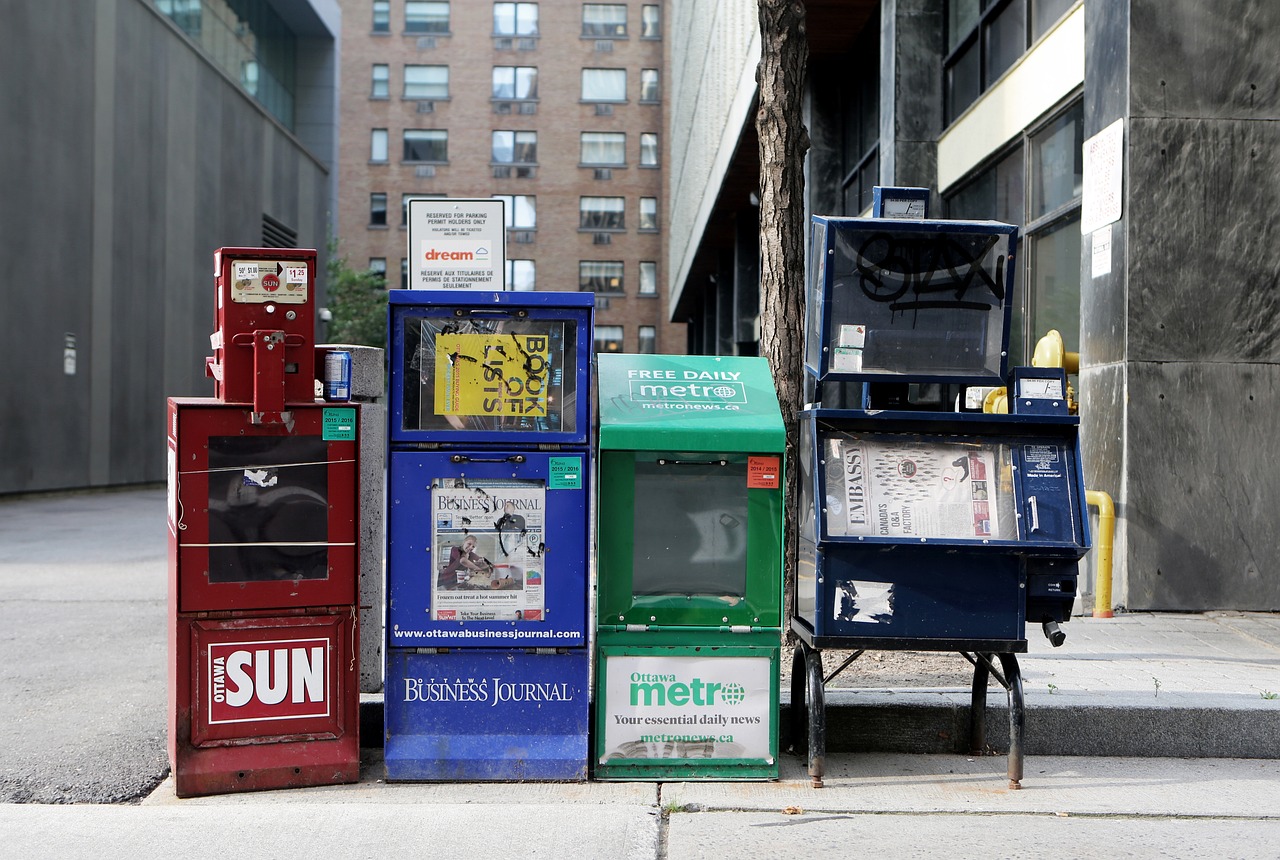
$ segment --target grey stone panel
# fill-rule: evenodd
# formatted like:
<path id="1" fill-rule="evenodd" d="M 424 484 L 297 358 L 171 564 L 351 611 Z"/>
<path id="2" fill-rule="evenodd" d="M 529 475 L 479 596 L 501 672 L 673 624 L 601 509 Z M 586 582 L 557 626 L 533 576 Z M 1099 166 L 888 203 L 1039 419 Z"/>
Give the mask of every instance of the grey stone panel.
<path id="1" fill-rule="evenodd" d="M 1273 215 L 1280 196 L 1280 122 L 1134 119 L 1129 128 L 1127 194 L 1129 316 L 1129 360 L 1234 361 L 1280 361 L 1280 256 L 1275 253 L 1280 237 Z"/>
<path id="2" fill-rule="evenodd" d="M 937 181 L 937 144 L 931 140 L 918 141 L 899 139 L 895 147 L 895 169 L 892 185 L 935 188 Z M 941 204 L 935 191 L 931 196 L 929 207 L 930 216 L 935 218 L 941 215 Z"/>
<path id="3" fill-rule="evenodd" d="M 1129 73 L 1129 3 L 1124 0 L 1114 0 L 1114 2 L 1086 3 L 1084 7 L 1085 19 L 1085 92 L 1084 105 L 1085 137 L 1091 136 L 1128 113 Z"/>
<path id="4" fill-rule="evenodd" d="M 1272 364 L 1179 363 L 1134 363 L 1129 366 L 1127 493 L 1123 512 L 1127 529 L 1127 607 L 1136 610 L 1280 609 L 1280 529 L 1275 512 L 1280 509 L 1280 469 L 1274 455 L 1276 445 L 1275 416 L 1280 413 L 1280 367 Z"/>
<path id="5" fill-rule="evenodd" d="M 1280 117 L 1280 69 L 1274 35 L 1280 30 L 1280 5 L 1273 0 L 1224 0 L 1210 4 L 1199 0 L 1130 0 L 1132 23 L 1130 38 L 1132 100 L 1130 113 L 1135 117 L 1202 117 L 1258 119 Z"/>
<path id="6" fill-rule="evenodd" d="M 1126 267 L 1128 218 L 1111 224 L 1111 273 L 1092 278 L 1092 236 L 1082 236 L 1080 328 L 1081 342 L 1079 346 L 1082 366 L 1090 366 L 1122 361 L 1127 347 L 1127 318 Z"/>
<path id="7" fill-rule="evenodd" d="M 1125 367 L 1122 363 L 1082 368 L 1078 379 L 1077 396 L 1080 406 L 1082 459 L 1086 489 L 1108 492 L 1119 508 L 1124 471 L 1124 431 L 1126 390 Z"/>
<path id="8" fill-rule="evenodd" d="M 942 131 L 942 57 L 945 52 L 943 6 L 935 0 L 898 0 L 893 4 L 895 20 L 893 31 L 895 105 L 893 113 L 896 140 L 900 143 L 910 141 L 934 141 Z M 903 168 L 899 163 L 896 175 L 900 175 Z M 903 150 L 899 147 L 896 153 L 900 159 Z"/>

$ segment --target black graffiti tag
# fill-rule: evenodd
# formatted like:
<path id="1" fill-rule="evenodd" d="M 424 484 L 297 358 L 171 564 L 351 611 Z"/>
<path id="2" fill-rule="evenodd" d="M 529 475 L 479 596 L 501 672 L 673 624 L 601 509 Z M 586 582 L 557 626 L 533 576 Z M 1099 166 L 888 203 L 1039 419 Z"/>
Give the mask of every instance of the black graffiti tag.
<path id="1" fill-rule="evenodd" d="M 954 234 L 914 237 L 877 233 L 867 238 L 857 252 L 856 266 L 861 288 L 866 296 L 874 301 L 888 304 L 891 311 L 897 312 L 939 308 L 989 311 L 993 305 L 1001 307 L 1006 294 L 1004 278 L 1005 255 L 996 257 L 993 277 L 982 264 L 1000 236 L 974 234 L 969 242 L 962 242 Z"/>

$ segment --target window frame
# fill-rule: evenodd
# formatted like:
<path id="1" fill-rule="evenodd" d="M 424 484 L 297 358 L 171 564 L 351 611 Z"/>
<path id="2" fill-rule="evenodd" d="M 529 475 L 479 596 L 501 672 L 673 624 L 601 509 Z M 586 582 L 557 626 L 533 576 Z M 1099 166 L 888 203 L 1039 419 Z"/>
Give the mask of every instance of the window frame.
<path id="1" fill-rule="evenodd" d="M 448 164 L 448 131 L 444 129 L 404 129 L 402 137 L 403 145 L 401 162 L 405 164 Z M 425 136 L 441 135 L 439 140 L 444 150 L 442 158 L 410 158 L 410 135 L 424 135 L 422 143 L 431 145 L 432 141 L 426 139 Z"/>
<path id="2" fill-rule="evenodd" d="M 580 102 L 588 103 L 623 104 L 627 102 L 627 69 L 623 67 L 582 67 L 581 75 Z M 588 77 L 593 73 L 609 73 L 613 76 L 620 76 L 620 85 L 611 86 L 609 89 L 618 93 L 617 97 L 600 97 L 588 95 Z"/>
<path id="3" fill-rule="evenodd" d="M 657 261 L 640 261 L 638 265 L 639 269 L 638 296 L 657 296 L 658 292 L 657 277 Z M 645 272 L 650 272 L 652 276 L 647 276 Z"/>
<path id="4" fill-rule="evenodd" d="M 371 65 L 371 81 L 370 100 L 389 100 L 390 77 L 389 64 L 377 63 Z M 383 71 L 383 76 L 379 78 L 379 70 Z"/>
<path id="5" fill-rule="evenodd" d="M 592 167 L 625 168 L 627 164 L 626 155 L 626 132 L 615 132 L 581 131 L 580 139 L 579 166 Z M 617 154 L 617 158 L 613 160 L 592 160 L 587 157 L 589 153 L 588 148 L 588 136 L 595 138 L 608 138 L 608 141 L 599 140 L 592 144 L 591 148 L 607 155 Z"/>
<path id="6" fill-rule="evenodd" d="M 368 228 L 385 228 L 389 226 L 387 222 L 387 214 L 388 197 L 385 192 L 371 192 L 369 202 L 369 215 Z"/>
<path id="7" fill-rule="evenodd" d="M 629 38 L 628 31 L 628 14 L 627 3 L 583 3 L 581 19 L 581 38 L 595 40 L 625 40 Z M 614 20 L 588 21 L 588 13 L 590 9 L 601 10 L 606 9 L 621 10 L 621 24 Z M 613 27 L 612 33 L 607 29 Z"/>
<path id="8" fill-rule="evenodd" d="M 537 156 L 537 132 L 532 130 L 492 130 L 491 135 L 491 165 L 509 165 L 534 166 L 538 165 Z M 499 158 L 498 145 L 498 135 L 511 135 L 511 160 L 503 160 Z M 520 158 L 522 147 L 527 150 L 531 148 L 532 158 L 526 159 Z M 527 138 L 522 142 L 521 137 Z"/>
<path id="9" fill-rule="evenodd" d="M 530 38 L 539 36 L 539 4 L 535 2 L 494 2 L 493 7 L 493 36 L 503 38 Z M 499 7 L 508 7 L 512 7 L 512 32 L 505 32 L 499 28 L 499 18 L 498 11 Z M 521 30 L 521 22 L 520 11 L 531 7 L 534 11 L 533 22 L 533 30 L 525 32 Z"/>
<path id="10" fill-rule="evenodd" d="M 405 0 L 404 7 L 404 34 L 417 36 L 450 35 L 451 19 L 451 8 L 449 0 Z M 418 17 L 411 18 L 411 7 L 423 7 L 424 14 L 427 7 L 444 7 L 445 12 L 442 26 L 438 15 L 434 18 L 423 14 L 420 21 Z"/>
<path id="11" fill-rule="evenodd" d="M 612 296 L 625 295 L 625 262 L 620 260 L 579 260 L 579 291 Z M 603 282 L 603 286 L 595 286 L 595 282 Z"/>
<path id="12" fill-rule="evenodd" d="M 446 64 L 428 64 L 406 63 L 403 67 L 403 76 L 401 98 L 406 101 L 431 101 L 448 100 L 450 96 L 450 67 Z M 437 88 L 441 86 L 439 81 L 424 82 L 420 81 L 411 81 L 411 70 L 443 70 L 443 93 L 427 92 L 420 94 L 410 94 L 410 87 L 433 87 Z"/>
<path id="13" fill-rule="evenodd" d="M 538 100 L 538 66 L 522 66 L 494 65 L 491 71 L 491 90 L 490 101 L 532 102 Z M 500 71 L 504 72 L 511 71 L 511 86 L 512 95 L 501 95 L 498 90 L 498 75 Z M 526 76 L 526 82 L 531 92 L 526 95 L 519 95 L 521 71 L 532 73 Z"/>
<path id="14" fill-rule="evenodd" d="M 369 164 L 385 164 L 389 163 L 389 130 L 386 128 L 372 128 L 370 135 L 370 149 Z M 381 142 L 381 158 L 377 157 L 379 149 L 379 139 Z"/>
<path id="15" fill-rule="evenodd" d="M 639 166 L 643 168 L 657 168 L 661 167 L 660 137 L 658 132 L 642 132 L 639 136 L 640 143 Z M 646 145 L 646 139 L 651 139 L 651 145 Z M 652 158 L 647 160 L 646 153 L 650 153 Z"/>
<path id="16" fill-rule="evenodd" d="M 626 228 L 625 221 L 625 197 L 617 195 L 582 195 L 579 199 L 579 232 L 624 232 Z M 616 207 L 612 204 L 592 210 L 588 208 L 588 201 L 617 201 Z"/>

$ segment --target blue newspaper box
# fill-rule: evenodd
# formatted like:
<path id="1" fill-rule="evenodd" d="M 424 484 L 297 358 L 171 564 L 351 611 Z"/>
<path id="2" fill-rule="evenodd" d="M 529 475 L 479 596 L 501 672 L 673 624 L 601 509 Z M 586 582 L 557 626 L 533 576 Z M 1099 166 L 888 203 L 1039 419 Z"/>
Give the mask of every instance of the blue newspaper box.
<path id="1" fill-rule="evenodd" d="M 981 748 L 986 685 L 990 674 L 1009 690 L 1011 729 L 1009 775 L 1015 788 L 1021 779 L 1022 692 L 1016 654 L 1027 651 L 1026 625 L 1038 623 L 1057 646 L 1076 597 L 1077 563 L 1089 547 L 1077 417 L 1068 413 L 1065 376 L 1057 368 L 1016 368 L 1012 415 L 982 412 L 983 395 L 1008 383 L 1009 326 L 1017 250 L 1016 227 L 995 223 L 813 217 L 804 363 L 814 401 L 801 415 L 799 463 L 801 492 L 793 628 L 800 641 L 794 661 L 792 704 L 809 701 L 809 726 L 794 725 L 796 735 L 810 737 L 810 774 L 821 778 L 823 675 L 820 650 L 906 649 L 962 652 L 975 666 L 972 743 Z"/>
<path id="2" fill-rule="evenodd" d="M 589 680 L 588 623 L 590 363 L 592 352 L 592 296 L 582 294 L 391 291 L 389 300 L 390 380 L 387 535 L 386 771 L 389 780 L 582 780 L 586 778 Z"/>

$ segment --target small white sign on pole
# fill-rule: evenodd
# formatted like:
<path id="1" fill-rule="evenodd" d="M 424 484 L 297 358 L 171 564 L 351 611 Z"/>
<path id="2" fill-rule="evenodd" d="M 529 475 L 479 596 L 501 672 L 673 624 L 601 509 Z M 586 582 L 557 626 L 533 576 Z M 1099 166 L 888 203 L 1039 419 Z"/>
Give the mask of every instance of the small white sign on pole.
<path id="1" fill-rule="evenodd" d="M 422 289 L 502 291 L 505 287 L 505 204 L 501 199 L 425 198 L 409 198 L 408 203 L 408 229 L 409 289 Z"/>

